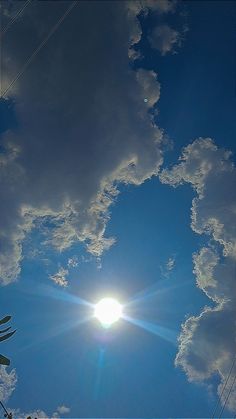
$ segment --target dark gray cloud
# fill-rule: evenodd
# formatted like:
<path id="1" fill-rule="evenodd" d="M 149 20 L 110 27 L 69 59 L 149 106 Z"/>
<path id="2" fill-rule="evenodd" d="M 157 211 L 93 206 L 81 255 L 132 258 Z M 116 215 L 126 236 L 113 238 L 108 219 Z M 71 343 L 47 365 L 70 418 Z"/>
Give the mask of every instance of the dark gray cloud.
<path id="1" fill-rule="evenodd" d="M 176 51 L 176 47 L 180 47 L 181 46 L 182 38 L 180 32 L 172 28 L 168 25 L 167 24 L 163 24 L 158 26 L 154 28 L 150 37 L 149 38 L 152 48 L 157 49 L 161 54 L 162 55 L 166 55 L 166 54 L 171 52 L 172 53 Z"/>
<path id="2" fill-rule="evenodd" d="M 104 237 L 110 207 L 118 192 L 119 183 L 132 183 L 138 185 L 157 173 L 162 162 L 161 144 L 163 135 L 162 131 L 153 125 L 147 110 L 159 99 L 160 87 L 154 73 L 142 70 L 135 72 L 131 69 L 128 54 L 131 41 L 131 21 L 137 20 L 134 13 L 131 17 L 125 2 L 79 2 L 24 73 L 8 92 L 8 96 L 16 100 L 15 110 L 18 122 L 17 128 L 8 131 L 0 138 L 3 150 L 0 156 L 1 174 L 1 244 L 2 248 L 0 276 L 4 285 L 12 281 L 19 275 L 22 256 L 22 242 L 25 236 L 34 226 L 36 220 L 51 220 L 53 227 L 48 233 L 47 240 L 61 252 L 77 240 L 84 242 L 90 252 L 97 257 L 114 243 L 114 239 Z M 68 6 L 68 2 L 49 2 L 33 3 L 27 7 L 24 15 L 5 36 L 2 78 L 4 91 L 21 69 L 25 62 Z"/>

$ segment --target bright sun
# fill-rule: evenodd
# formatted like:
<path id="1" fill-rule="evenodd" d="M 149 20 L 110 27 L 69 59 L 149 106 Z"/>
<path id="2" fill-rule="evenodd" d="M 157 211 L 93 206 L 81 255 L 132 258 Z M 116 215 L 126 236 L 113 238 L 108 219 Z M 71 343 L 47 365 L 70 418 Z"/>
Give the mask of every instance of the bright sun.
<path id="1" fill-rule="evenodd" d="M 99 320 L 103 327 L 107 328 L 111 326 L 114 323 L 119 320 L 122 315 L 122 307 L 120 303 L 116 300 L 112 298 L 104 298 L 101 300 L 95 305 L 94 316 Z"/>

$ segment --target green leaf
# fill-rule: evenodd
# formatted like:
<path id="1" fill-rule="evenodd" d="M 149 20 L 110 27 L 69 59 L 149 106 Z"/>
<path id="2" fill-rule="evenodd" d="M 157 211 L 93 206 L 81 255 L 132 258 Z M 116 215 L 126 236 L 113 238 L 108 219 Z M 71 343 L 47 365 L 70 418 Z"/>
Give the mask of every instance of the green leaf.
<path id="1" fill-rule="evenodd" d="M 14 331 L 9 333 L 5 335 L 0 337 L 0 342 L 1 342 L 11 337 L 16 331 L 15 329 Z"/>
<path id="2" fill-rule="evenodd" d="M 3 330 L 0 330 L 0 334 L 5 333 L 12 328 L 11 327 L 11 326 Z"/>
<path id="3" fill-rule="evenodd" d="M 11 319 L 11 315 L 10 317 L 9 315 L 5 317 L 0 320 L 0 325 L 5 323 L 9 321 Z"/>
<path id="4" fill-rule="evenodd" d="M 10 360 L 2 355 L 0 353 L 0 365 L 4 365 L 9 366 L 10 364 Z"/>

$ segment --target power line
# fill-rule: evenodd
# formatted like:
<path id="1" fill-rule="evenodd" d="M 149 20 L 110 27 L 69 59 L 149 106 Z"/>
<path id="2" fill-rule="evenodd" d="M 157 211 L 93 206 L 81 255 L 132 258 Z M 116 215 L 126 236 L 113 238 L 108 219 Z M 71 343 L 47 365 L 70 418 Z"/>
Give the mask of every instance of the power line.
<path id="1" fill-rule="evenodd" d="M 20 78 L 31 63 L 36 56 L 40 51 L 46 44 L 51 37 L 56 31 L 64 20 L 74 7 L 77 4 L 78 0 L 74 0 L 70 5 L 65 12 L 53 27 L 50 31 L 46 37 L 35 50 L 28 59 L 22 68 L 16 76 L 5 90 L 2 95 L 4 97 L 7 93 L 13 86 L 18 79 Z"/>
<path id="2" fill-rule="evenodd" d="M 228 393 L 224 403 L 220 412 L 219 419 L 221 419 L 223 412 L 226 406 L 230 395 L 233 389 L 234 385 L 236 381 L 236 373 L 235 375 L 231 385 Z"/>
<path id="3" fill-rule="evenodd" d="M 9 414 L 3 403 L 0 401 L 0 404 L 5 413 L 5 415 L 4 416 L 9 419 L 12 419 L 12 415 L 10 412 Z"/>
<path id="4" fill-rule="evenodd" d="M 2 96 L 2 42 L 0 42 L 0 99 Z M 0 33 L 2 29 L 2 7 L 1 7 L 0 8 Z M 0 5 L 1 6 L 1 4 Z"/>
<path id="5" fill-rule="evenodd" d="M 4 35 L 14 23 L 21 14 L 32 1 L 33 0 L 27 0 L 22 7 L 16 14 L 16 15 L 12 17 L 12 18 L 8 23 L 2 31 L 1 29 L 0 35 L 0 39 L 3 38 Z"/>
<path id="6" fill-rule="evenodd" d="M 217 402 L 215 406 L 215 408 L 211 417 L 211 419 L 214 419 L 214 417 L 217 411 L 219 406 L 225 389 L 230 377 L 236 361 L 236 354 L 235 356 L 232 363 L 226 379 L 223 386 L 219 397 Z"/>

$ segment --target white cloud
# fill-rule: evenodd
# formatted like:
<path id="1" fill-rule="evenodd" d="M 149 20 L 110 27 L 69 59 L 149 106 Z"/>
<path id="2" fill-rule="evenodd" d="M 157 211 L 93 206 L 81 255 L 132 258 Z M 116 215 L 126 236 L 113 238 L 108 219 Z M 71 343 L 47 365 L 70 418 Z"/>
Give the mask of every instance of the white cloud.
<path id="1" fill-rule="evenodd" d="M 72 257 L 68 259 L 67 266 L 70 268 L 74 268 L 78 266 L 79 264 L 78 257 L 76 256 L 72 256 Z"/>
<path id="2" fill-rule="evenodd" d="M 63 405 L 57 407 L 55 411 L 51 414 L 46 413 L 44 410 L 40 409 L 35 409 L 29 412 L 22 412 L 20 408 L 14 409 L 8 409 L 13 415 L 14 418 L 21 419 L 25 419 L 29 417 L 33 419 L 35 418 L 40 419 L 48 419 L 65 417 L 60 415 L 66 415 L 70 412 L 70 408 Z"/>
<path id="3" fill-rule="evenodd" d="M 13 369 L 9 372 L 7 371 L 7 367 L 5 366 L 0 366 L 0 400 L 3 402 L 7 402 L 14 390 L 17 382 L 17 376 L 16 371 L 17 370 Z"/>
<path id="4" fill-rule="evenodd" d="M 170 256 L 164 266 L 160 266 L 161 273 L 167 280 L 170 276 L 170 274 L 173 269 L 174 269 L 176 261 L 176 257 L 174 256 L 171 257 Z"/>
<path id="5" fill-rule="evenodd" d="M 53 42 L 48 42 L 16 84 L 13 90 L 9 92 L 16 100 L 15 109 L 19 127 L 2 135 L 1 144 L 4 152 L 0 154 L 0 174 L 1 200 L 0 238 L 2 249 L 0 275 L 3 285 L 14 281 L 19 274 L 22 257 L 22 242 L 31 229 L 41 225 L 47 233 L 46 242 L 61 252 L 77 241 L 83 242 L 88 252 L 97 258 L 115 242 L 115 238 L 105 237 L 106 226 L 110 216 L 110 209 L 118 194 L 120 183 L 139 185 L 152 176 L 158 174 L 162 161 L 162 131 L 153 124 L 148 111 L 160 95 L 160 86 L 154 73 L 142 70 L 136 71 L 131 70 L 128 55 L 130 40 L 130 19 L 125 2 L 83 2 L 76 7 L 53 36 Z M 2 65 L 3 90 L 15 76 L 32 51 L 31 44 L 38 45 L 50 28 L 50 18 L 55 8 L 54 2 L 39 2 L 35 8 L 27 8 L 27 20 L 14 31 L 10 31 L 6 40 L 4 59 Z M 60 13 L 64 11 L 64 3 L 60 3 Z M 23 36 L 25 40 L 23 47 L 20 40 Z"/>
<path id="6" fill-rule="evenodd" d="M 36 409 L 26 413 L 23 412 L 19 409 L 10 409 L 11 412 L 13 416 L 13 418 L 21 419 L 25 419 L 29 417 L 32 419 L 36 419 L 34 418 L 41 419 L 51 419 L 51 416 L 48 416 L 44 411 L 40 409 Z"/>
<path id="7" fill-rule="evenodd" d="M 192 202 L 192 227 L 194 231 L 200 234 L 205 233 L 211 235 L 215 241 L 222 245 L 226 256 L 236 258 L 236 225 L 235 221 L 236 207 L 236 194 L 235 190 L 236 178 L 236 170 L 230 159 L 231 153 L 223 149 L 219 149 L 210 138 L 202 139 L 200 138 L 185 148 L 179 164 L 175 166 L 170 170 L 163 170 L 161 177 L 162 182 L 176 186 L 185 182 L 190 183 L 196 191 L 198 195 Z"/>
<path id="8" fill-rule="evenodd" d="M 66 278 L 69 273 L 67 269 L 65 269 L 62 267 L 61 266 L 57 273 L 50 275 L 50 279 L 56 283 L 58 285 L 63 287 L 67 287 L 68 285 L 68 280 Z"/>
<path id="9" fill-rule="evenodd" d="M 193 255 L 194 268 L 197 284 L 215 304 L 214 308 L 205 307 L 199 316 L 192 316 L 182 325 L 182 332 L 179 339 L 180 346 L 175 363 L 183 368 L 191 381 L 200 381 L 209 380 L 213 374 L 218 373 L 221 381 L 218 387 L 218 393 L 220 394 L 235 356 L 236 325 L 236 284 L 235 279 L 236 257 L 236 195 L 235 191 L 236 169 L 230 159 L 231 153 L 217 147 L 210 138 L 203 139 L 201 138 L 184 148 L 179 164 L 170 169 L 163 170 L 160 177 L 163 183 L 177 186 L 185 182 L 190 183 L 198 195 L 192 201 L 192 229 L 199 234 L 207 234 L 216 246 L 204 247 L 197 253 Z M 227 407 L 233 411 L 236 407 L 236 388 L 234 388 L 227 402 Z M 236 366 L 235 366 L 222 399 L 223 404 L 236 372 Z"/>
<path id="10" fill-rule="evenodd" d="M 57 407 L 57 411 L 61 414 L 66 414 L 70 412 L 70 408 L 65 406 L 66 405 L 62 405 Z"/>
<path id="11" fill-rule="evenodd" d="M 150 43 L 152 47 L 153 48 L 158 50 L 163 56 L 167 54 L 168 53 L 172 52 L 172 53 L 176 51 L 176 47 L 180 47 L 181 46 L 182 38 L 181 33 L 177 31 L 166 24 L 162 24 L 154 28 L 154 29 L 149 37 Z"/>
<path id="12" fill-rule="evenodd" d="M 170 257 L 167 262 L 166 267 L 168 271 L 174 270 L 173 269 L 175 265 L 175 257 Z"/>

